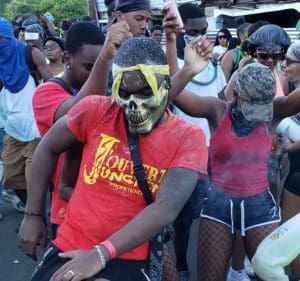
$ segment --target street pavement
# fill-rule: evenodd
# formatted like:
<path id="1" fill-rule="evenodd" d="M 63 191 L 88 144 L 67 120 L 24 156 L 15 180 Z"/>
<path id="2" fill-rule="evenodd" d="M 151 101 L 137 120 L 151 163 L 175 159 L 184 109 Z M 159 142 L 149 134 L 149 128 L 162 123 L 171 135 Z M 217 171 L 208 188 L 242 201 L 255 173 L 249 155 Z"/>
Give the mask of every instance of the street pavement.
<path id="1" fill-rule="evenodd" d="M 4 202 L 0 206 L 1 211 L 4 216 L 0 223 L 0 281 L 29 281 L 30 277 L 38 263 L 35 262 L 21 252 L 16 243 L 17 235 L 17 231 L 20 223 L 24 215 L 14 209 L 10 204 Z M 39 253 L 39 257 L 41 257 L 41 253 Z"/>

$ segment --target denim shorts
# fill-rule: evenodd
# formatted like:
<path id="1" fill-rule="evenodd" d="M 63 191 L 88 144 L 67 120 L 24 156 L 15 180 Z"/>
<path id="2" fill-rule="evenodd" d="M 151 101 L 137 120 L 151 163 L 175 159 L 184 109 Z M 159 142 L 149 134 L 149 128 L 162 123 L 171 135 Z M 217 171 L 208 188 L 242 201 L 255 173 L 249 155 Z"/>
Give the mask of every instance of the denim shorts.
<path id="1" fill-rule="evenodd" d="M 98 278 L 105 278 L 112 281 L 137 281 L 150 280 L 147 274 L 146 267 L 146 261 L 127 260 L 119 259 L 115 259 L 107 262 L 105 269 L 98 273 L 94 276 L 90 278 L 83 280 L 88 281 L 93 281 Z M 62 252 L 57 248 L 52 243 L 44 255 L 42 260 L 37 267 L 31 278 L 31 281 L 49 281 L 54 273 L 67 262 L 70 260 L 68 259 L 64 259 L 59 257 L 57 253 Z"/>
<path id="2" fill-rule="evenodd" d="M 257 195 L 251 196 L 236 196 L 226 193 L 215 187 L 210 187 L 207 192 L 207 196 L 204 200 L 203 207 L 201 213 L 201 217 L 216 221 L 226 225 L 232 229 L 233 234 L 235 230 L 239 230 L 243 236 L 245 236 L 245 232 L 250 229 L 268 224 L 280 222 L 281 218 L 280 207 L 278 207 L 269 189 Z"/>

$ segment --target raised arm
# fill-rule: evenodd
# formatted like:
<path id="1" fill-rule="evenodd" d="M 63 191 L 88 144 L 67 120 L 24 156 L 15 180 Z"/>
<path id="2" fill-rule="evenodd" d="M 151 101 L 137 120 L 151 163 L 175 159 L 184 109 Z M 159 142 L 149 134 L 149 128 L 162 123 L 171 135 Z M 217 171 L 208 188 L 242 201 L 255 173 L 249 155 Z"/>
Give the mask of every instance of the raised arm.
<path id="1" fill-rule="evenodd" d="M 44 54 L 37 48 L 33 47 L 35 48 L 32 48 L 32 57 L 33 61 L 37 68 L 37 71 L 39 75 L 43 80 L 45 82 L 51 78 L 53 77 L 53 75 L 50 70 L 46 62 Z"/>
<path id="2" fill-rule="evenodd" d="M 99 22 L 97 10 L 96 4 L 95 0 L 85 0 L 87 1 L 88 11 L 88 16 L 89 16 L 96 22 L 97 26 L 99 26 Z"/>
<path id="3" fill-rule="evenodd" d="M 170 101 L 174 100 L 181 92 L 189 81 L 197 74 L 206 68 L 207 64 L 211 61 L 213 55 L 212 51 L 213 47 L 210 41 L 204 38 L 198 37 L 193 40 L 190 44 L 186 46 L 185 50 L 184 59 L 184 66 L 175 74 L 171 77 L 172 85 L 171 89 L 169 92 L 169 96 Z"/>
<path id="4" fill-rule="evenodd" d="M 88 78 L 76 96 L 70 98 L 66 100 L 60 105 L 55 114 L 55 120 L 57 120 L 61 117 L 65 115 L 73 106 L 86 96 L 94 94 L 95 95 L 106 95 L 106 90 L 108 82 L 111 61 L 117 50 L 122 43 L 129 38 L 129 27 L 126 22 L 119 22 L 111 26 L 106 37 L 104 45 L 94 65 Z"/>
<path id="5" fill-rule="evenodd" d="M 103 47 L 95 63 L 87 80 L 76 96 L 73 102 L 77 103 L 83 97 L 91 94 L 106 95 L 106 89 L 108 82 L 111 61 L 121 44 L 125 41 L 130 37 L 129 28 L 128 24 L 124 21 L 113 24 L 111 27 L 110 27 L 106 36 L 105 42 Z"/>
<path id="6" fill-rule="evenodd" d="M 177 51 L 176 42 L 177 34 L 179 31 L 177 28 L 177 22 L 176 17 L 177 16 L 173 15 L 166 14 L 164 18 L 164 20 L 163 24 L 166 40 L 166 53 L 169 66 L 170 70 L 170 76 L 173 76 L 179 70 L 177 58 Z"/>
<path id="7" fill-rule="evenodd" d="M 166 37 L 166 52 L 171 75 L 172 86 L 169 92 L 169 99 L 170 101 L 174 100 L 179 93 L 183 90 L 186 85 L 193 77 L 204 69 L 213 57 L 213 47 L 210 41 L 205 39 L 200 36 L 193 40 L 185 49 L 184 61 L 185 63 L 182 69 L 178 70 L 177 56 L 176 45 L 176 34 L 182 32 L 182 29 L 178 29 L 178 25 L 175 14 L 168 14 L 169 10 L 164 10 L 165 14 L 164 21 L 163 25 Z"/>
<path id="8" fill-rule="evenodd" d="M 54 24 L 49 21 L 46 15 L 41 15 L 40 20 L 42 24 L 43 29 L 46 31 L 48 37 L 49 36 L 57 36 L 59 35 L 57 31 L 55 29 Z"/>

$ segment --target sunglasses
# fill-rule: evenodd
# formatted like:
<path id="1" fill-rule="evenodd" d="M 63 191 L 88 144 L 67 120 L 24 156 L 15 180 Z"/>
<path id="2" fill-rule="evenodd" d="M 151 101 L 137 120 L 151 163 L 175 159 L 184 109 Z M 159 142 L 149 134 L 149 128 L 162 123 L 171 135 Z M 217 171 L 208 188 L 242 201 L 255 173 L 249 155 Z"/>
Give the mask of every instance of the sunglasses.
<path id="1" fill-rule="evenodd" d="M 300 63 L 300 61 L 297 61 L 293 60 L 286 55 L 285 54 L 285 59 L 284 57 L 286 64 L 286 66 L 288 66 L 294 63 Z"/>
<path id="2" fill-rule="evenodd" d="M 43 51 L 50 51 L 58 49 L 60 47 L 57 45 L 44 45 L 43 49 L 45 50 Z"/>
<path id="3" fill-rule="evenodd" d="M 218 39 L 226 39 L 228 38 L 224 35 L 218 35 Z"/>
<path id="4" fill-rule="evenodd" d="M 261 53 L 257 52 L 257 58 L 263 60 L 267 60 L 271 58 L 271 59 L 275 61 L 279 61 L 283 59 L 283 53 L 279 52 L 281 53 Z"/>

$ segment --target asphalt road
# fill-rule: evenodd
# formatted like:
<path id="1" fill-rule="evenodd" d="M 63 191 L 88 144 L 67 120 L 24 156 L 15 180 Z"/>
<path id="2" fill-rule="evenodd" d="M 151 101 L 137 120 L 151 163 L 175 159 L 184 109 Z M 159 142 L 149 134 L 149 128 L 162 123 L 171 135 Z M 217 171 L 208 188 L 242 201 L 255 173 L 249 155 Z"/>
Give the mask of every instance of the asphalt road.
<path id="1" fill-rule="evenodd" d="M 20 223 L 23 217 L 23 215 L 16 211 L 10 204 L 4 202 L 0 206 L 1 211 L 5 217 L 0 221 L 0 281 L 29 281 L 31 276 L 37 264 L 38 263 L 33 261 L 22 253 L 16 244 L 17 235 L 17 231 Z"/>

